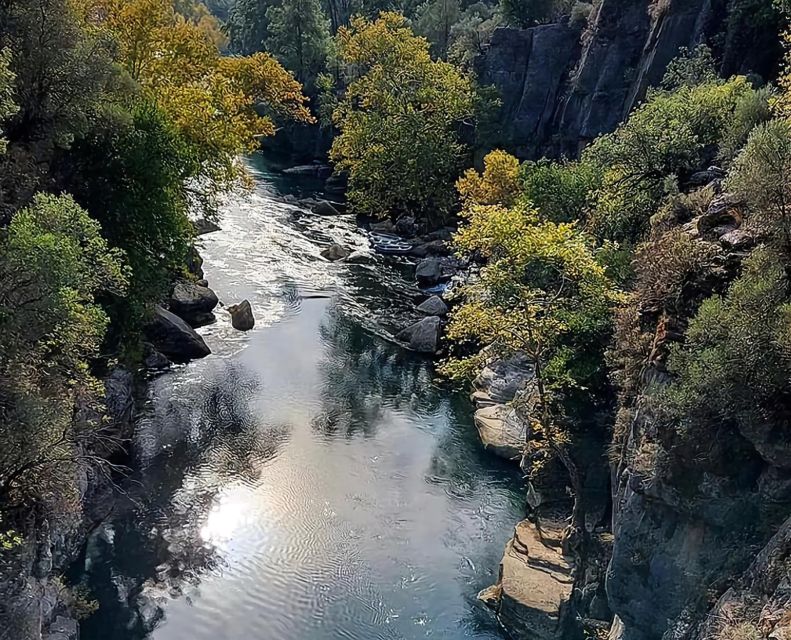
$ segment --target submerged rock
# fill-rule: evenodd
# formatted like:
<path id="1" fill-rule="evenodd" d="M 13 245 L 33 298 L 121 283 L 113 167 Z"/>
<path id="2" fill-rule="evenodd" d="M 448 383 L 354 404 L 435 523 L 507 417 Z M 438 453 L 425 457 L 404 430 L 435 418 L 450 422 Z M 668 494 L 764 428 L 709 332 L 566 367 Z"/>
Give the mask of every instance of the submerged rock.
<path id="1" fill-rule="evenodd" d="M 332 261 L 337 261 L 345 259 L 350 256 L 350 250 L 339 244 L 335 243 L 326 248 L 321 251 L 320 255 L 326 259 Z"/>
<path id="2" fill-rule="evenodd" d="M 145 334 L 157 350 L 176 362 L 186 362 L 192 359 L 204 357 L 212 353 L 201 336 L 183 320 L 173 313 L 157 305 L 154 309 L 153 316 L 144 329 Z"/>
<path id="3" fill-rule="evenodd" d="M 250 302 L 246 299 L 236 305 L 232 305 L 226 308 L 231 316 L 232 327 L 241 331 L 247 331 L 252 329 L 255 325 L 255 321 Z"/>
<path id="4" fill-rule="evenodd" d="M 439 318 L 435 316 L 430 316 L 419 321 L 408 327 L 395 336 L 399 340 L 408 344 L 410 349 L 418 352 L 427 353 L 436 353 L 438 346 L 441 327 L 441 322 Z"/>
<path id="5" fill-rule="evenodd" d="M 178 280 L 175 285 L 169 300 L 169 308 L 174 313 L 194 327 L 212 323 L 215 319 L 212 310 L 218 305 L 218 299 L 213 290 L 197 283 L 185 280 Z"/>
<path id="6" fill-rule="evenodd" d="M 434 316 L 445 316 L 448 312 L 448 307 L 441 297 L 434 295 L 418 305 L 417 310 L 427 315 Z"/>

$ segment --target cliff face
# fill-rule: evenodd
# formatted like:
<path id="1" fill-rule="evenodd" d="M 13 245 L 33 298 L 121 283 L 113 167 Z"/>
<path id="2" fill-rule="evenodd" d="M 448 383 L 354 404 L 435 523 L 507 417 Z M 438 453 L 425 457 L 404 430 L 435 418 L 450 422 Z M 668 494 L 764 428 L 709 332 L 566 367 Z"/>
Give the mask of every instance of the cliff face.
<path id="1" fill-rule="evenodd" d="M 612 131 L 645 95 L 647 88 L 660 82 L 668 65 L 682 47 L 692 48 L 703 43 L 709 44 L 723 62 L 721 70 L 724 75 L 755 72 L 765 77 L 773 75 L 779 57 L 777 28 L 772 28 L 772 15 L 765 18 L 768 28 L 757 29 L 753 38 L 744 33 L 751 20 L 738 0 L 601 0 L 584 32 L 563 22 L 524 30 L 501 28 L 495 31 L 488 49 L 476 62 L 476 71 L 482 84 L 495 86 L 501 94 L 502 103 L 500 136 L 491 145 L 509 148 L 522 158 L 535 158 L 545 155 L 575 157 L 584 145 L 600 134 Z"/>

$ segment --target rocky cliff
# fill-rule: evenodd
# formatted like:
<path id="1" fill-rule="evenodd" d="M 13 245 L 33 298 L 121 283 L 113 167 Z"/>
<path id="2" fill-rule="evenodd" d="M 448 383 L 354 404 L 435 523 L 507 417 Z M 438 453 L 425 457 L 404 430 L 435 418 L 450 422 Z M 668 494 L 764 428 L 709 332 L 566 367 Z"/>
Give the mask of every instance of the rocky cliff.
<path id="1" fill-rule="evenodd" d="M 476 71 L 482 84 L 494 85 L 501 93 L 502 105 L 499 131 L 490 146 L 504 146 L 523 158 L 535 158 L 543 155 L 575 157 L 585 144 L 600 134 L 612 131 L 644 96 L 648 88 L 660 82 L 670 61 L 677 56 L 681 47 L 693 48 L 704 43 L 710 46 L 721 61 L 721 74 L 756 73 L 764 77 L 773 77 L 780 55 L 777 35 L 780 22 L 771 9 L 771 3 L 753 0 L 601 0 L 592 12 L 587 27 L 573 26 L 564 21 L 523 30 L 502 27 L 496 30 L 486 51 L 476 62 Z"/>
<path id="2" fill-rule="evenodd" d="M 765 601 L 783 599 L 773 593 L 785 588 L 783 605 L 788 611 L 788 523 L 782 525 L 791 508 L 791 445 L 784 420 L 770 417 L 745 427 L 734 424 L 726 416 L 716 427 L 691 438 L 679 427 L 657 417 L 657 393 L 670 380 L 665 365 L 671 344 L 683 340 L 686 323 L 704 298 L 724 291 L 749 253 L 748 242 L 735 243 L 742 217 L 737 209 L 721 207 L 729 198 L 725 195 L 711 201 L 707 212 L 683 226 L 697 244 L 706 245 L 710 258 L 703 267 L 688 275 L 674 309 L 632 307 L 629 312 L 646 338 L 633 400 L 621 404 L 621 431 L 616 430 L 615 457 L 613 464 L 613 546 L 606 584 L 610 608 L 619 618 L 617 626 L 623 640 L 652 640 L 662 638 L 762 638 L 764 634 L 723 635 L 711 625 L 723 618 L 714 611 L 702 628 L 701 623 L 720 597 L 733 600 L 741 593 L 763 588 Z M 755 567 L 774 565 L 782 575 L 773 584 L 758 584 Z M 721 225 L 712 230 L 710 217 L 714 216 Z"/>

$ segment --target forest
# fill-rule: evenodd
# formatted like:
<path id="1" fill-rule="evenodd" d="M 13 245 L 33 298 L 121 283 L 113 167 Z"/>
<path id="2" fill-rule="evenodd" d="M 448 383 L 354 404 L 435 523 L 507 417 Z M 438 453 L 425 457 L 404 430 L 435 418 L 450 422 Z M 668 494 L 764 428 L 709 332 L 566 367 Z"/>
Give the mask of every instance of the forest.
<path id="1" fill-rule="evenodd" d="M 521 357 L 530 362 L 531 378 L 508 404 L 525 435 L 517 463 L 527 487 L 530 520 L 539 529 L 561 519 L 560 549 L 576 566 L 570 610 L 555 638 L 595 633 L 586 583 L 608 600 L 608 629 L 614 614 L 630 638 L 693 637 L 733 640 L 782 639 L 789 633 L 787 599 L 770 626 L 766 612 L 772 589 L 711 622 L 705 617 L 728 589 L 747 588 L 743 574 L 774 535 L 789 530 L 791 424 L 791 43 L 782 6 L 765 0 L 731 0 L 720 30 L 692 46 L 677 46 L 656 83 L 648 82 L 616 128 L 579 141 L 578 154 L 528 153 L 508 138 L 507 98 L 482 73 L 496 30 L 537 33 L 562 25 L 582 48 L 602 31 L 607 0 L 423 0 L 0 0 L 0 575 L 30 573 L 44 526 L 80 539 L 95 523 L 87 507 L 93 485 L 122 486 L 130 470 L 129 438 L 105 406 L 106 379 L 117 366 L 139 372 L 150 355 L 153 307 L 167 303 L 176 281 L 203 281 L 196 245 L 200 224 L 220 224 L 226 201 L 252 192 L 254 180 L 244 159 L 263 150 L 285 164 L 328 164 L 344 188 L 343 206 L 359 223 L 427 238 L 450 228 L 439 256 L 453 256 L 463 282 L 446 296 L 437 384 L 466 390 L 483 369 Z M 729 548 L 727 559 L 678 560 L 683 573 L 634 585 L 635 575 L 655 570 L 650 548 L 677 549 L 642 521 L 676 518 L 634 503 L 638 499 L 684 514 L 702 512 L 705 543 Z M 647 598 L 669 584 L 678 584 L 679 600 L 642 620 L 626 593 Z M 90 616 L 96 605 L 90 592 L 63 586 L 55 610 Z M 676 15 L 676 1 L 639 2 L 648 25 Z M 2 580 L 0 618 L 14 621 L 18 582 Z M 612 495 L 589 497 L 591 446 Z M 699 635 L 662 636 L 671 622 L 686 617 Z M 735 68 L 734 51 L 759 51 L 757 69 Z M 558 496 L 562 517 L 530 496 Z M 603 529 L 588 524 L 599 507 L 612 516 Z M 11 638 L 41 637 L 23 624 Z M 39 579 L 65 570 L 51 560 Z M 786 542 L 779 564 L 787 572 L 791 548 Z M 591 575 L 606 564 L 607 582 Z M 516 629 L 514 637 L 539 637 Z"/>

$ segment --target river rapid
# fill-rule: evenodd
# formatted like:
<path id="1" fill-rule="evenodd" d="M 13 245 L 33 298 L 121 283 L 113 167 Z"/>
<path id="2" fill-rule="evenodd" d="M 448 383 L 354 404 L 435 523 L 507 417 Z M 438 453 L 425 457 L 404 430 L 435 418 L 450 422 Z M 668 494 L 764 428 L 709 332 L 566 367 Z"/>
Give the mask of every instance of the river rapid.
<path id="1" fill-rule="evenodd" d="M 493 616 L 476 600 L 477 591 L 495 581 L 502 550 L 524 508 L 519 472 L 480 448 L 468 399 L 436 382 L 432 361 L 404 351 L 381 337 L 413 307 L 416 294 L 407 268 L 389 264 L 359 265 L 325 262 L 318 253 L 331 239 L 355 248 L 368 245 L 350 217 L 318 218 L 279 200 L 284 193 L 309 194 L 310 186 L 268 171 L 260 158 L 251 159 L 255 193 L 229 201 L 224 208 L 221 231 L 200 238 L 206 277 L 225 305 L 249 298 L 258 324 L 249 334 L 234 331 L 227 313 L 217 308 L 218 323 L 200 330 L 213 352 L 208 358 L 169 371 L 150 381 L 134 434 L 134 471 L 108 520 L 93 533 L 71 579 L 88 587 L 101 608 L 81 623 L 82 640 L 275 640 L 464 638 L 491 639 L 502 637 Z"/>

